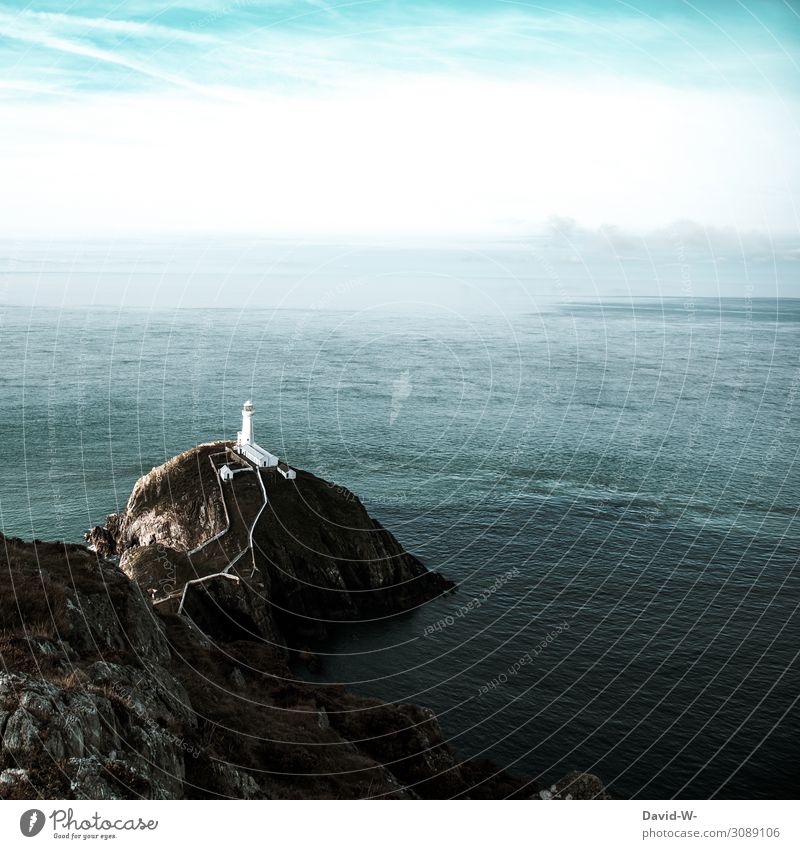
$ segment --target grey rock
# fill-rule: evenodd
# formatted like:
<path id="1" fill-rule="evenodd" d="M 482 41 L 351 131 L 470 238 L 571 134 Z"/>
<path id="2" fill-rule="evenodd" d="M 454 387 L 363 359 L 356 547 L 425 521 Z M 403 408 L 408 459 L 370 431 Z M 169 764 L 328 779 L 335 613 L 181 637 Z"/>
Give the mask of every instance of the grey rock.
<path id="1" fill-rule="evenodd" d="M 578 800 L 608 800 L 612 798 L 599 777 L 590 773 L 574 771 L 568 774 L 551 786 L 550 790 L 552 799 L 557 800 L 573 799 Z"/>
<path id="2" fill-rule="evenodd" d="M 39 729 L 33 716 L 22 707 L 13 713 L 7 722 L 3 737 L 3 746 L 13 757 L 21 759 L 29 753 L 38 749 L 41 739 Z"/>
<path id="3" fill-rule="evenodd" d="M 215 779 L 219 787 L 224 788 L 224 792 L 229 798 L 246 800 L 250 800 L 270 798 L 268 794 L 264 793 L 252 775 L 228 763 L 215 762 L 212 768 Z"/>
<path id="4" fill-rule="evenodd" d="M 27 770 L 20 768 L 9 768 L 0 772 L 0 784 L 11 785 L 27 780 L 28 776 Z"/>

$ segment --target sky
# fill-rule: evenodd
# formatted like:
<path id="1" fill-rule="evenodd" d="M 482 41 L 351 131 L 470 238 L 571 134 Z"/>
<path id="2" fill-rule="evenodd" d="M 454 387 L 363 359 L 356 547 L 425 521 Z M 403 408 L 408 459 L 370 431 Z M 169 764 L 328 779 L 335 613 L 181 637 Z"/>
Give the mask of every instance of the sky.
<path id="1" fill-rule="evenodd" d="M 590 230 L 657 231 L 680 219 L 707 228 L 774 234 L 797 233 L 800 190 L 800 4 L 781 0 L 697 2 L 453 2 L 182 0 L 101 2 L 0 3 L 0 234 L 7 239 L 126 238 L 145 235 L 411 239 L 520 238 L 556 219 Z"/>

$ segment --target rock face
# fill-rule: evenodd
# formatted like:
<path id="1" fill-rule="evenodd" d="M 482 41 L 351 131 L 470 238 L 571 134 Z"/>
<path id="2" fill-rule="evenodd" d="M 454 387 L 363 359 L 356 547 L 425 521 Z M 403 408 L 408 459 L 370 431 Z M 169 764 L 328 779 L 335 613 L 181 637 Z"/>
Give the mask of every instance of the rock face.
<path id="1" fill-rule="evenodd" d="M 5 558 L 0 567 L 0 650 L 5 671 L 0 676 L 0 798 L 371 798 L 501 797 L 532 794 L 535 784 L 513 777 L 484 762 L 461 762 L 447 745 L 433 713 L 411 705 L 389 705 L 356 696 L 337 686 L 317 687 L 295 679 L 280 650 L 263 639 L 247 640 L 238 631 L 213 641 L 188 618 L 155 610 L 138 586 L 114 564 L 79 546 L 0 539 Z"/>
<path id="2" fill-rule="evenodd" d="M 227 518 L 215 471 L 208 458 L 223 447 L 222 443 L 203 446 L 182 453 L 152 470 L 135 484 L 124 513 L 107 525 L 109 531 L 114 535 L 118 551 L 146 544 L 160 543 L 167 547 L 183 551 L 193 549 L 226 527 Z"/>
<path id="3" fill-rule="evenodd" d="M 354 695 L 339 686 L 316 686 L 297 679 L 287 664 L 286 642 L 312 667 L 319 660 L 304 644 L 305 637 L 324 634 L 327 623 L 404 612 L 450 589 L 452 584 L 428 570 L 367 514 L 357 497 L 303 471 L 292 482 L 273 472 L 243 469 L 222 489 L 213 462 L 237 462 L 224 442 L 187 451 L 138 481 L 125 510 L 88 534 L 93 547 L 0 539 L 0 799 L 69 798 L 539 798 L 600 797 L 602 786 L 593 776 L 569 776 L 548 791 L 482 760 L 463 761 L 449 748 L 432 711 L 412 705 L 392 705 Z M 120 555 L 119 565 L 105 556 Z"/>
<path id="4" fill-rule="evenodd" d="M 185 777 L 184 755 L 171 727 L 192 728 L 196 722 L 185 691 L 168 669 L 171 653 L 164 628 L 141 589 L 115 567 L 80 546 L 41 543 L 31 544 L 0 537 L 7 558 L 0 570 L 0 652 L 6 672 L 0 675 L 0 797 L 124 798 L 145 791 L 153 798 L 171 798 L 181 791 Z"/>
<path id="5" fill-rule="evenodd" d="M 242 468 L 233 481 L 221 484 L 215 469 L 226 462 L 237 465 L 230 443 L 213 443 L 187 451 L 138 480 L 124 512 L 109 517 L 105 528 L 95 528 L 87 537 L 99 552 L 120 553 L 122 569 L 157 600 L 179 593 L 188 582 L 227 570 L 248 579 L 241 592 L 254 587 L 267 598 L 269 611 L 260 633 L 271 640 L 282 636 L 291 643 L 325 635 L 328 623 L 384 616 L 409 610 L 453 588 L 453 584 L 438 574 L 430 572 L 366 511 L 356 495 L 299 469 L 295 480 L 286 480 L 277 471 Z M 210 540 L 200 552 L 186 554 Z"/>
<path id="6" fill-rule="evenodd" d="M 538 798 L 546 800 L 608 800 L 612 798 L 599 778 L 593 774 L 574 771 L 569 773 L 550 787 L 540 790 Z"/>
<path id="7" fill-rule="evenodd" d="M 276 646 L 282 646 L 281 637 L 275 632 L 269 604 L 258 586 L 250 588 L 244 579 L 222 574 L 198 583 L 187 586 L 183 601 L 183 613 L 189 618 L 206 634 L 216 640 L 228 641 L 265 639 Z"/>
<path id="8" fill-rule="evenodd" d="M 256 548 L 261 555 L 256 560 L 263 574 L 268 574 L 277 620 L 289 634 L 324 635 L 326 623 L 377 617 L 410 610 L 452 589 L 454 585 L 439 574 L 428 571 L 417 558 L 404 550 L 395 537 L 369 516 L 359 499 L 352 492 L 334 486 L 307 472 L 298 470 L 296 480 L 287 481 L 274 474 L 264 477 L 269 504 L 253 535 Z"/>
<path id="9" fill-rule="evenodd" d="M 7 715 L 3 732 L 3 759 L 16 765 L 0 773 L 0 788 L 5 785 L 7 795 L 26 794 L 34 789 L 58 795 L 65 791 L 73 798 L 123 798 L 144 790 L 151 798 L 174 798 L 181 795 L 186 775 L 181 738 L 170 731 L 170 725 L 191 728 L 196 721 L 183 707 L 187 699 L 179 683 L 160 667 L 157 682 L 148 680 L 141 669 L 101 661 L 89 666 L 82 676 L 59 678 L 57 683 L 23 674 L 0 674 L 0 727 L 3 713 Z"/>

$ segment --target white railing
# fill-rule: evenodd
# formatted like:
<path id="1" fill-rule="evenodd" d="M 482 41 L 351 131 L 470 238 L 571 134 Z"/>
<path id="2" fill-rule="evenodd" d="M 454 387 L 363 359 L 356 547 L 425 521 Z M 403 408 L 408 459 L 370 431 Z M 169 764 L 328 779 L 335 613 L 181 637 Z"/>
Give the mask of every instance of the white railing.
<path id="1" fill-rule="evenodd" d="M 178 610 L 178 614 L 182 614 L 187 591 L 191 585 L 202 583 L 216 577 L 224 577 L 239 583 L 240 579 L 239 577 L 223 573 L 216 573 L 201 578 L 190 580 L 184 585 Z"/>

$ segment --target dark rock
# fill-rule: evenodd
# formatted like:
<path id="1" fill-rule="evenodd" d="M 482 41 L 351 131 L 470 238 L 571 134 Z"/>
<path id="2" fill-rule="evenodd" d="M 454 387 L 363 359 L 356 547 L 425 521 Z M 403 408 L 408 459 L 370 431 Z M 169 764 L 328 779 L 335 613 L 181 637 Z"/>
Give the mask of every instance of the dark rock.
<path id="1" fill-rule="evenodd" d="M 448 746 L 431 711 L 408 705 L 391 705 L 353 695 L 338 687 L 318 687 L 293 679 L 284 650 L 238 623 L 223 639 L 211 640 L 188 616 L 156 613 L 141 591 L 119 568 L 81 547 L 0 539 L 6 560 L 0 564 L 0 602 L 15 597 L 20 603 L 0 605 L 0 650 L 6 673 L 0 675 L 0 799 L 237 798 L 396 798 L 471 797 L 476 769 L 461 762 Z M 489 798 L 522 791 L 529 784 L 497 769 L 484 769 L 476 795 Z M 225 578 L 216 578 L 194 612 L 223 599 L 230 610 L 242 599 L 224 599 Z M 247 612 L 256 625 L 257 604 Z M 42 611 L 50 609 L 50 620 L 41 622 Z M 35 621 L 37 633 L 25 633 Z"/>
<path id="2" fill-rule="evenodd" d="M 231 443 L 214 443 L 186 451 L 138 480 L 124 512 L 111 517 L 106 529 L 121 557 L 120 567 L 157 599 L 179 592 L 187 582 L 227 570 L 248 578 L 250 586 L 258 582 L 269 604 L 270 628 L 260 628 L 270 640 L 280 635 L 293 643 L 326 636 L 329 623 L 391 615 L 411 610 L 454 588 L 453 583 L 427 569 L 380 524 L 370 517 L 355 494 L 298 469 L 296 480 L 287 480 L 274 470 L 242 473 L 222 488 L 211 461 L 223 457 Z M 208 540 L 212 541 L 194 554 L 188 552 Z M 225 616 L 234 621 L 238 614 L 231 609 Z M 254 523 L 252 552 L 248 533 Z M 262 513 L 264 490 L 269 503 Z"/>
<path id="3" fill-rule="evenodd" d="M 173 798 L 181 794 L 184 778 L 183 753 L 171 734 L 145 710 L 139 711 L 126 701 L 127 696 L 111 688 L 91 684 L 85 691 L 62 687 L 53 682 L 24 675 L 0 674 L 0 701 L 12 711 L 5 727 L 0 755 L 6 768 L 12 767 L 25 772 L 7 776 L 8 791 L 15 787 L 19 793 L 21 781 L 35 788 L 41 779 L 41 768 L 50 764 L 60 765 L 65 779 L 72 777 L 72 785 L 59 788 L 67 798 L 126 798 L 130 795 L 109 774 L 108 763 L 115 762 L 121 774 L 130 775 L 149 798 Z M 5 794 L 0 783 L 0 798 Z M 137 698 L 143 697 L 143 692 L 137 691 Z"/>
<path id="4" fill-rule="evenodd" d="M 84 538 L 90 546 L 102 557 L 109 557 L 117 554 L 116 543 L 116 539 L 114 535 L 107 525 L 105 526 L 96 526 L 84 534 Z M 113 514 L 106 518 L 107 523 L 111 520 L 116 519 L 116 514 Z"/>
<path id="5" fill-rule="evenodd" d="M 322 664 L 320 659 L 309 647 L 303 647 L 297 653 L 298 658 L 310 672 L 319 673 L 322 669 Z"/>
<path id="6" fill-rule="evenodd" d="M 209 538 L 225 529 L 227 519 L 216 473 L 211 464 L 210 455 L 225 449 L 227 443 L 216 443 L 191 449 L 176 456 L 152 470 L 137 481 L 124 511 L 108 518 L 106 527 L 115 540 L 116 550 L 120 553 L 135 546 L 159 543 L 179 551 L 190 551 Z"/>
<path id="7" fill-rule="evenodd" d="M 264 639 L 275 645 L 282 645 L 282 640 L 276 632 L 267 599 L 256 588 L 251 586 L 242 577 L 227 575 L 214 575 L 185 585 L 182 612 L 204 632 L 214 639 L 225 641 Z"/>

